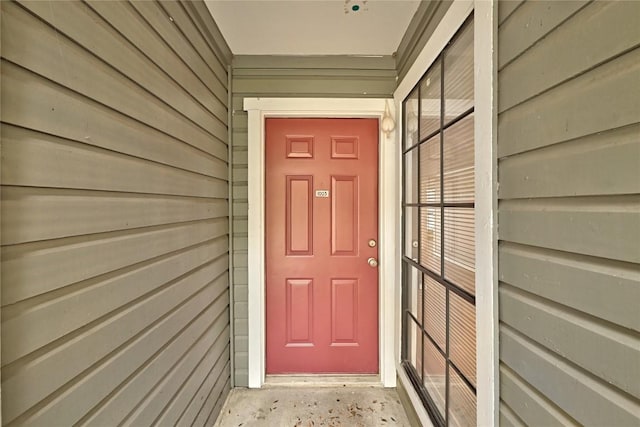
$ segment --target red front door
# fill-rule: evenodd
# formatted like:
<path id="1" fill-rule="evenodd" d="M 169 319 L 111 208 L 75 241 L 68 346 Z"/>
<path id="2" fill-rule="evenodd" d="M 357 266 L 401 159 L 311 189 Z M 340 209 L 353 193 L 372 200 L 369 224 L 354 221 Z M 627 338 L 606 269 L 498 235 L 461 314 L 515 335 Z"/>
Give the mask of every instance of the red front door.
<path id="1" fill-rule="evenodd" d="M 378 373 L 378 269 L 368 261 L 378 259 L 378 166 L 378 123 L 376 119 L 286 119 L 274 118 L 266 120 L 266 315 L 267 332 L 266 365 L 267 374 L 306 373 Z"/>

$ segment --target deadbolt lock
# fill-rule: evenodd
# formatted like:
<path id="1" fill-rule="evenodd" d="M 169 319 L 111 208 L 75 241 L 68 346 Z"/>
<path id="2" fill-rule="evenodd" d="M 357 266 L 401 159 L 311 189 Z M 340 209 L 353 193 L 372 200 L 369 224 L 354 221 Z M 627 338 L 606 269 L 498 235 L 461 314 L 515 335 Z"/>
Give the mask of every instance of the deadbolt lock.
<path id="1" fill-rule="evenodd" d="M 368 246 L 373 248 L 374 247 L 375 247 L 377 243 L 375 239 L 370 239 L 368 242 Z"/>

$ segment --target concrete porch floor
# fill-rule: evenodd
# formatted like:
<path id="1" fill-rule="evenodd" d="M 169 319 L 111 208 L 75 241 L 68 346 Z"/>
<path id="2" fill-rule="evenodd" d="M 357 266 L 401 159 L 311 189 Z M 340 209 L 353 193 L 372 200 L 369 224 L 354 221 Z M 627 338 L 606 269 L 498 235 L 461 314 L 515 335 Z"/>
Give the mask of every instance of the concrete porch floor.
<path id="1" fill-rule="evenodd" d="M 252 389 L 238 388 L 231 391 L 215 425 L 219 427 L 238 427 L 261 426 L 287 427 L 348 426 L 360 427 L 379 426 L 411 426 L 395 389 L 370 386 L 344 386 L 318 387 L 284 387 L 278 386 L 260 389 Z"/>

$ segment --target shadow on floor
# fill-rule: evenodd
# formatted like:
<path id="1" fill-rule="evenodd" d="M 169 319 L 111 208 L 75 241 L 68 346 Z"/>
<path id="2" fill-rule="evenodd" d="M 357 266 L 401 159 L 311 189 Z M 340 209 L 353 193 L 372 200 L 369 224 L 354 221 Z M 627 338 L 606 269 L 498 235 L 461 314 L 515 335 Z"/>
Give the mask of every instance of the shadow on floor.
<path id="1" fill-rule="evenodd" d="M 216 423 L 217 427 L 239 427 L 262 426 L 286 427 L 349 426 L 361 427 L 378 426 L 410 426 L 395 389 L 387 389 L 379 387 L 360 386 L 356 387 L 300 387 L 253 389 L 236 388 L 232 391 Z"/>

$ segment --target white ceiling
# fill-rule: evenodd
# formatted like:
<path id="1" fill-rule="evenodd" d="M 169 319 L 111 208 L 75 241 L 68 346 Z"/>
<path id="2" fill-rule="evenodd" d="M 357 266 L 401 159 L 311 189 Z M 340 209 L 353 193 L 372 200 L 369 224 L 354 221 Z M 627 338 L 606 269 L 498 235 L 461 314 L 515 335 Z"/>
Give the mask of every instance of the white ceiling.
<path id="1" fill-rule="evenodd" d="M 234 54 L 241 55 L 390 55 L 395 52 L 420 2 L 418 0 L 219 0 L 204 0 L 207 6 Z"/>

